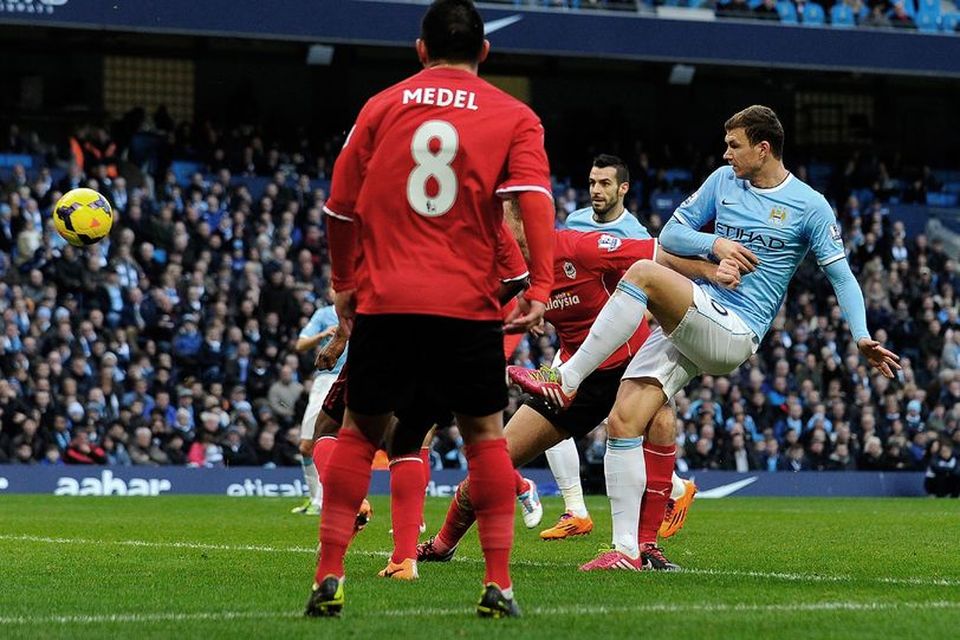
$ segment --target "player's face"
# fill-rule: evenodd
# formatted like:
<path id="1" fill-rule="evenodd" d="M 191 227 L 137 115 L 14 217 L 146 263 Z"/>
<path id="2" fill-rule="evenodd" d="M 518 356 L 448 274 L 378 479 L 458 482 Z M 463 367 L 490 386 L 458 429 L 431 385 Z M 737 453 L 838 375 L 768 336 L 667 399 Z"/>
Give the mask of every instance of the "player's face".
<path id="1" fill-rule="evenodd" d="M 589 188 L 592 206 L 596 214 L 602 216 L 621 204 L 628 187 L 628 183 L 618 183 L 615 167 L 598 168 L 592 167 L 589 177 Z"/>
<path id="2" fill-rule="evenodd" d="M 733 168 L 736 176 L 741 179 L 749 179 L 756 175 L 762 165 L 762 142 L 756 145 L 751 145 L 748 139 L 744 128 L 738 128 L 727 132 L 724 140 L 727 146 L 723 157 Z"/>

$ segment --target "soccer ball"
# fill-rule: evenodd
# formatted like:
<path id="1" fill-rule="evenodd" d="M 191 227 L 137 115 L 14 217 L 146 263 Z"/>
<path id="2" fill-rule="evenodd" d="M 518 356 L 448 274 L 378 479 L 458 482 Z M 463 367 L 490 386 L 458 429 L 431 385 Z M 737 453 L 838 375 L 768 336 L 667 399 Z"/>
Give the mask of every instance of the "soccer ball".
<path id="1" fill-rule="evenodd" d="M 69 244 L 80 247 L 95 244 L 110 233 L 113 222 L 112 207 L 104 196 L 91 188 L 76 188 L 61 196 L 54 209 L 53 216 L 56 230 Z"/>

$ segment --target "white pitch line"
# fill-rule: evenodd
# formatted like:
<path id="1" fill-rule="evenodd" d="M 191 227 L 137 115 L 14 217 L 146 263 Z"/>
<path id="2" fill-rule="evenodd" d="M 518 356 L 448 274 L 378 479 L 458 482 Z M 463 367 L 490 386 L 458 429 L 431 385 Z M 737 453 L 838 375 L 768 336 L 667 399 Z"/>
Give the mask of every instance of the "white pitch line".
<path id="1" fill-rule="evenodd" d="M 289 612 L 263 612 L 223 611 L 221 612 L 184 613 L 146 613 L 87 615 L 65 615 L 32 617 L 22 616 L 0 617 L 0 625 L 60 624 L 65 625 L 88 624 L 123 623 L 197 621 L 213 621 L 293 617 L 296 614 Z"/>
<path id="2" fill-rule="evenodd" d="M 913 602 L 879 602 L 829 601 L 815 603 L 773 604 L 732 603 L 728 604 L 695 604 L 655 603 L 631 605 L 575 605 L 568 607 L 533 607 L 526 610 L 526 616 L 597 615 L 623 613 L 713 613 L 718 614 L 752 612 L 776 613 L 815 612 L 869 612 L 906 610 L 910 611 L 960 609 L 960 602 L 945 601 Z M 0 617 L 0 626 L 27 625 L 60 625 L 240 620 L 245 619 L 298 618 L 301 612 L 283 611 L 222 611 L 195 613 L 144 613 L 89 615 L 25 616 Z M 417 617 L 468 616 L 471 610 L 466 606 L 458 608 L 414 608 L 380 611 L 377 615 L 391 617 Z"/>
<path id="3" fill-rule="evenodd" d="M 316 554 L 316 548 L 294 546 L 278 547 L 263 545 L 236 545 L 175 541 L 122 540 L 101 540 L 39 536 L 26 534 L 0 534 L 0 540 L 57 544 L 94 544 L 150 548 L 161 548 L 240 552 Z M 850 575 L 752 571 L 748 570 L 704 569 L 688 568 L 676 574 L 682 575 L 723 576 L 799 582 L 871 582 L 883 584 L 918 586 L 960 586 L 960 578 L 916 577 L 861 577 Z M 573 568 L 573 564 L 520 559 L 513 559 L 511 565 L 520 567 Z M 351 550 L 350 554 L 372 557 L 388 557 L 391 553 L 383 551 Z M 483 564 L 482 558 L 453 557 L 454 562 Z"/>

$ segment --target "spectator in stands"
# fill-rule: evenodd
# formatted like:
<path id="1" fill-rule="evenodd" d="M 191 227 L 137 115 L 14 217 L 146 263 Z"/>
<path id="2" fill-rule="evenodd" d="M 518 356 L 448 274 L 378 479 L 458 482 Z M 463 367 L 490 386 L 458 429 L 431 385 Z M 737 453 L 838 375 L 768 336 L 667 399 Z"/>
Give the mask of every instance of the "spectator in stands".
<path id="1" fill-rule="evenodd" d="M 753 9 L 753 17 L 758 19 L 776 21 L 780 21 L 780 15 L 777 6 L 777 0 L 765 0 L 760 4 Z"/>
<path id="2" fill-rule="evenodd" d="M 932 456 L 930 464 L 926 472 L 925 487 L 927 493 L 940 497 L 950 496 L 956 498 L 960 497 L 960 463 L 954 453 L 953 444 L 948 440 L 937 442 L 938 446 L 936 453 Z"/>
<path id="3" fill-rule="evenodd" d="M 717 17 L 722 18 L 754 19 L 755 15 L 749 6 L 746 0 L 731 0 L 727 5 L 718 5 L 716 12 Z"/>
<path id="4" fill-rule="evenodd" d="M 890 25 L 895 28 L 912 29 L 916 29 L 917 27 L 912 17 L 908 14 L 904 5 L 904 0 L 897 0 L 893 5 L 892 12 L 889 19 L 890 21 Z"/>
<path id="5" fill-rule="evenodd" d="M 890 19 L 885 15 L 885 6 L 883 2 L 878 2 L 872 6 L 870 14 L 863 22 L 863 26 L 877 28 L 886 28 L 892 26 Z"/>

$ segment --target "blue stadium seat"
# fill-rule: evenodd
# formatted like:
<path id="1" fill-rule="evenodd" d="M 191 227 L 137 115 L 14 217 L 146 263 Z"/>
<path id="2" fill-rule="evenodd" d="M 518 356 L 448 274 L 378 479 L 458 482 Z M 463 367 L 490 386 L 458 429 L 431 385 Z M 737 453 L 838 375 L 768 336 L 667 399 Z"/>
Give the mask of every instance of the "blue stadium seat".
<path id="1" fill-rule="evenodd" d="M 957 193 L 928 193 L 926 196 L 926 204 L 930 206 L 941 207 L 956 207 L 960 198 Z"/>
<path id="2" fill-rule="evenodd" d="M 668 193 L 664 192 L 652 196 L 650 204 L 651 208 L 656 212 L 664 216 L 672 215 L 673 211 L 679 206 L 687 196 L 680 192 L 672 192 Z"/>
<path id="3" fill-rule="evenodd" d="M 809 25 L 821 25 L 825 24 L 825 13 L 821 5 L 811 1 L 812 2 L 806 2 L 803 11 L 803 23 Z"/>
<path id="4" fill-rule="evenodd" d="M 958 23 L 960 23 L 960 14 L 956 13 L 950 13 L 948 14 L 944 14 L 941 19 L 941 29 L 946 32 L 955 32 Z"/>
<path id="5" fill-rule="evenodd" d="M 758 7 L 762 4 L 763 0 L 748 0 L 748 6 L 752 9 L 754 9 Z"/>
<path id="6" fill-rule="evenodd" d="M 830 11 L 831 25 L 840 28 L 847 28 L 856 26 L 855 16 L 851 8 L 846 4 L 841 2 L 833 6 Z"/>
<path id="7" fill-rule="evenodd" d="M 917 8 L 919 12 L 927 12 L 939 17 L 941 13 L 941 5 L 940 0 L 918 0 Z"/>
<path id="8" fill-rule="evenodd" d="M 176 177 L 178 182 L 183 183 L 188 183 L 193 174 L 204 169 L 203 164 L 197 162 L 181 160 L 174 160 L 171 164 L 170 168 Z"/>
<path id="9" fill-rule="evenodd" d="M 792 24 L 796 24 L 798 20 L 795 4 L 790 0 L 783 0 L 777 3 L 777 10 L 780 16 L 781 23 Z"/>
<path id="10" fill-rule="evenodd" d="M 6 154 L 0 154 L 0 167 L 7 167 L 12 168 L 17 165 L 22 165 L 26 169 L 31 169 L 34 165 L 34 158 L 32 155 L 22 154 L 4 153 Z"/>
<path id="11" fill-rule="evenodd" d="M 672 185 L 679 182 L 681 183 L 692 181 L 692 175 L 691 171 L 684 169 L 669 169 L 664 171 L 664 177 L 666 181 Z"/>
<path id="12" fill-rule="evenodd" d="M 931 12 L 925 10 L 921 10 L 916 14 L 915 21 L 918 31 L 928 33 L 937 32 L 939 28 L 939 16 Z"/>

